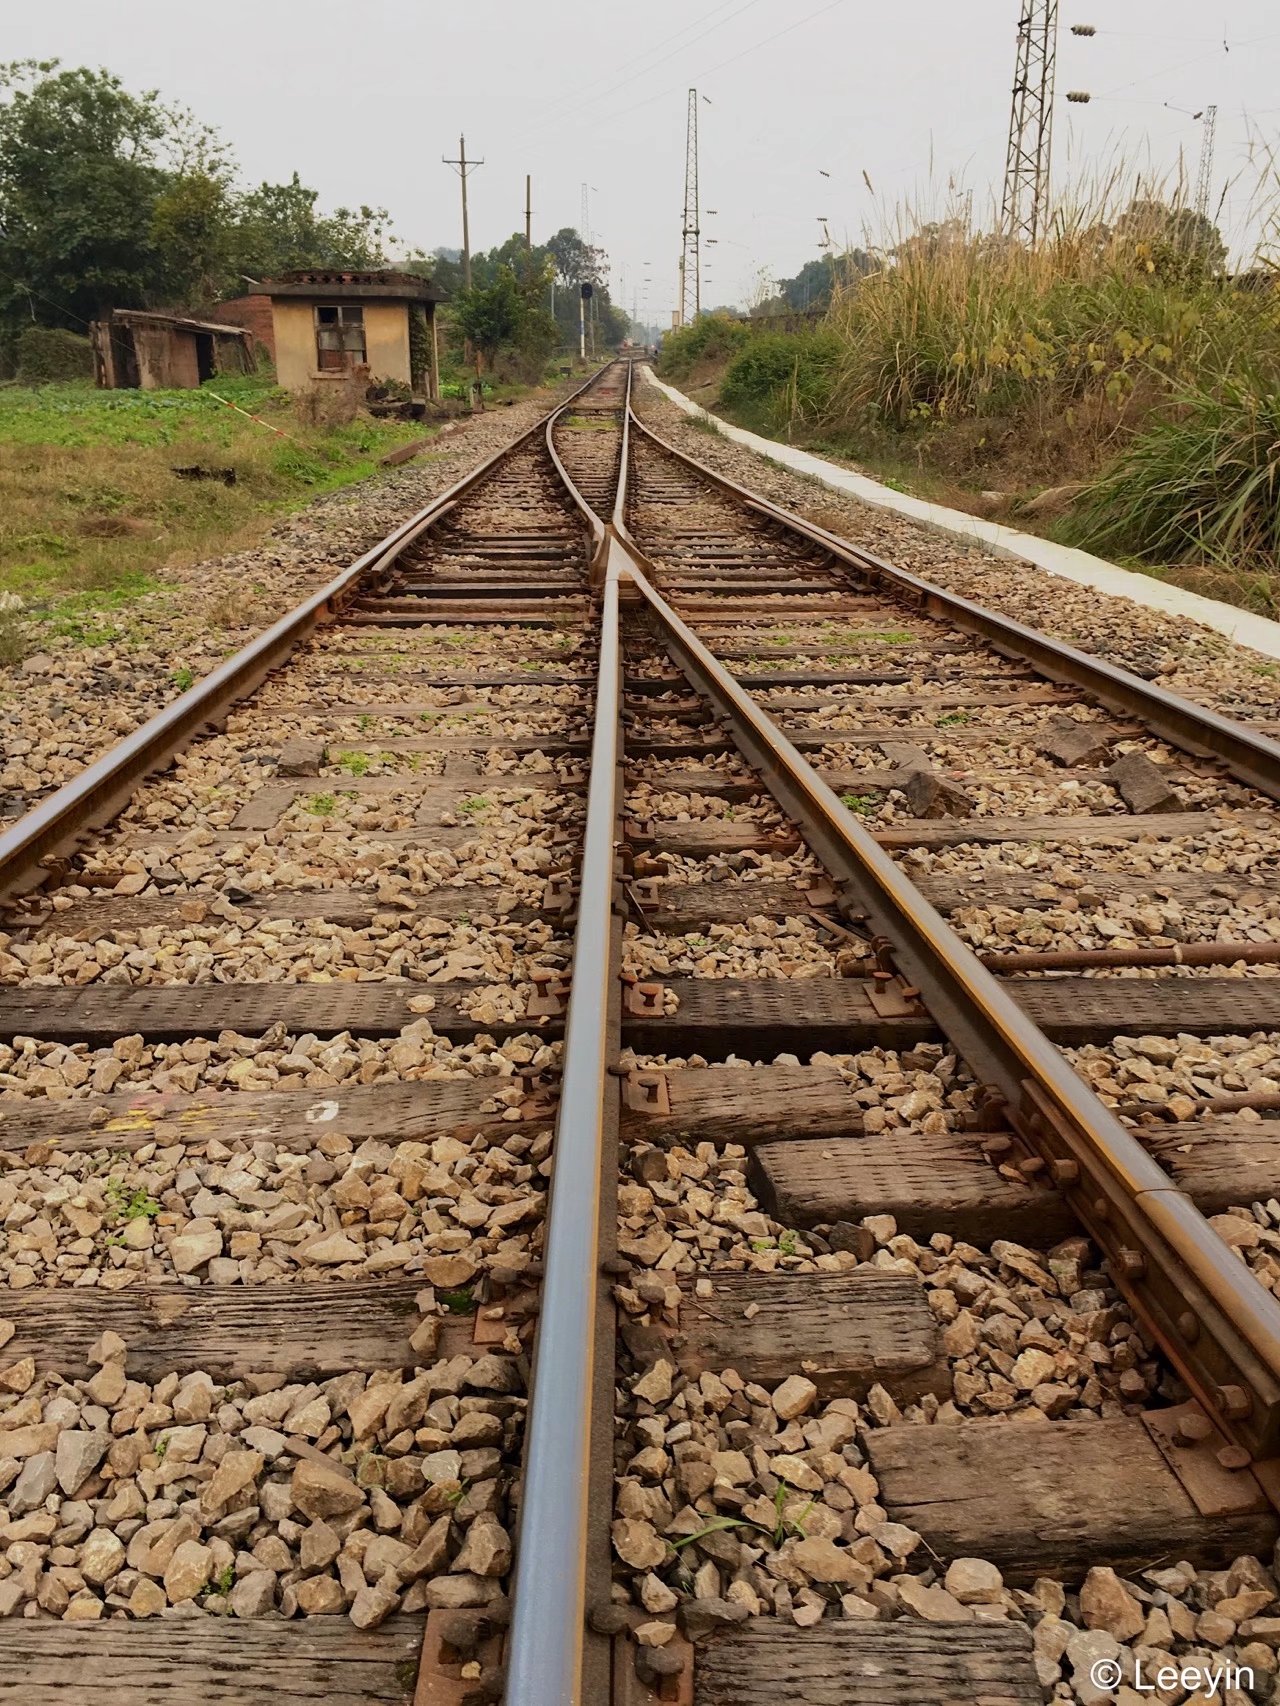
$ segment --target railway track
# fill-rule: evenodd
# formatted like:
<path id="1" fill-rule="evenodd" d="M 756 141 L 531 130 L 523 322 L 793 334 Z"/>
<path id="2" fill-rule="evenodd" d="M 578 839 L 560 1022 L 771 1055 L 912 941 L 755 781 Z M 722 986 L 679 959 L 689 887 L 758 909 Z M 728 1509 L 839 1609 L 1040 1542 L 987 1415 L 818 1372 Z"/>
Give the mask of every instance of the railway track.
<path id="1" fill-rule="evenodd" d="M 619 364 L 4 836 L 0 1207 L 9 1236 L 0 1461 L 8 1572 L 0 1582 L 0 1699 L 307 1700 L 698 1702 L 1111 1699 L 1089 1667 L 1214 1657 L 1270 1671 L 1280 1354 L 1274 1136 L 1280 1089 L 1275 741 L 921 583 L 711 475 L 643 428 Z"/>

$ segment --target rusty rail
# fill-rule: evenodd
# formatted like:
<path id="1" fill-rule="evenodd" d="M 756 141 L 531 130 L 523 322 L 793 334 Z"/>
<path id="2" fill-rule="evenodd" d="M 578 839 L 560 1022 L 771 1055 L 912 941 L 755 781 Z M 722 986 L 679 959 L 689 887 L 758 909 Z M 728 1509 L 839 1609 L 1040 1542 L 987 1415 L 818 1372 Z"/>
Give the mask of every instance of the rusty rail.
<path id="1" fill-rule="evenodd" d="M 669 443 L 633 414 L 631 419 L 642 434 L 669 455 L 766 520 L 821 547 L 862 584 L 879 584 L 927 613 L 941 616 L 963 631 L 979 637 L 1005 655 L 1026 661 L 1047 679 L 1081 688 L 1118 714 L 1137 718 L 1170 744 L 1194 756 L 1219 760 L 1234 776 L 1280 802 L 1280 742 L 1180 696 L 1103 659 L 1097 658 L 893 565 L 735 483 Z"/>
<path id="2" fill-rule="evenodd" d="M 595 383 L 596 373 L 571 396 L 417 512 L 329 582 L 41 802 L 0 835 L 0 897 L 11 898 L 38 886 L 49 876 L 49 862 L 73 849 L 80 837 L 118 815 L 144 777 L 165 766 L 201 730 L 217 723 L 233 704 L 250 694 L 317 626 L 337 611 L 365 576 L 389 565 L 397 555 L 443 518 L 455 504 Z"/>
<path id="3" fill-rule="evenodd" d="M 842 910 L 883 944 L 910 987 L 926 991 L 929 1009 L 985 1087 L 988 1111 L 1003 1113 L 1023 1151 L 1018 1170 L 1029 1180 L 1042 1176 L 1057 1185 L 1104 1254 L 1115 1282 L 1222 1432 L 1258 1460 L 1280 1451 L 1280 1303 L 1256 1280 L 1136 1139 L 1101 1102 L 756 703 L 724 668 L 650 582 L 647 561 L 622 526 L 618 529 L 634 560 L 633 580 L 659 633 L 681 670 L 725 718 L 734 742 L 843 888 Z M 703 472 L 694 461 L 671 449 L 671 455 Z M 731 487 L 758 508 L 755 498 Z"/>

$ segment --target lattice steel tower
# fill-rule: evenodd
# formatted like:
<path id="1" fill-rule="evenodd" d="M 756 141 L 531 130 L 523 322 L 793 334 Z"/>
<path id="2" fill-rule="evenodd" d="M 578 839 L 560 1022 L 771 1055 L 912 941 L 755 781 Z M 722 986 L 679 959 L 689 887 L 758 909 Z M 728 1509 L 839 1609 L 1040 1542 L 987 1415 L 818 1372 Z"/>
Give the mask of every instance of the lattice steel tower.
<path id="1" fill-rule="evenodd" d="M 1210 219 L 1211 184 L 1213 169 L 1217 110 L 1216 105 L 1209 105 L 1204 109 L 1202 138 L 1195 203 L 1195 212 L 1203 218 Z"/>
<path id="2" fill-rule="evenodd" d="M 1035 244 L 1047 217 L 1059 0 L 1024 0 L 1020 20 L 1002 205 L 1002 227 L 1007 234 Z"/>
<path id="3" fill-rule="evenodd" d="M 700 315 L 700 229 L 698 163 L 698 93 L 692 87 L 688 92 L 684 202 L 682 225 L 682 251 L 679 266 L 679 325 L 685 325 Z"/>

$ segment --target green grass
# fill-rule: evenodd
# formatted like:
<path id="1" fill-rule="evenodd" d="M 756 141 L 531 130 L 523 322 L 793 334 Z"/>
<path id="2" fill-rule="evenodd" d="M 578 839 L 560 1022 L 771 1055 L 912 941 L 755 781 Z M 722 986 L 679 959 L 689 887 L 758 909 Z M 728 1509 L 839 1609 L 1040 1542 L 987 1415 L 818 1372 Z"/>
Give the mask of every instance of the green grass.
<path id="1" fill-rule="evenodd" d="M 112 1178 L 106 1186 L 106 1196 L 113 1218 L 129 1220 L 144 1218 L 154 1218 L 160 1214 L 161 1204 L 140 1187 L 131 1191 L 120 1180 Z"/>
<path id="2" fill-rule="evenodd" d="M 1270 616 L 1280 609 L 1280 301 L 1273 262 L 1265 251 L 1232 274 L 1215 232 L 1200 229 L 1173 184 L 1131 200 L 1134 174 L 1119 162 L 1075 207 L 1064 201 L 1035 248 L 993 237 L 957 219 L 927 224 L 905 209 L 877 247 L 873 269 L 837 290 L 822 326 L 793 334 L 759 330 L 710 317 L 664 340 L 662 372 L 704 387 L 718 374 L 718 405 L 730 419 L 759 431 L 853 459 L 890 487 L 1064 540 Z M 1087 488 L 1067 516 L 1022 512 L 1018 503 L 1046 487 L 1078 482 Z M 1280 181 L 1265 164 L 1255 192 L 1258 230 L 1275 228 Z"/>
<path id="3" fill-rule="evenodd" d="M 422 425 L 362 419 L 318 425 L 304 423 L 292 398 L 265 378 L 224 376 L 199 389 L 174 391 L 102 391 L 77 383 L 0 387 L 0 591 L 17 595 L 28 642 L 56 636 L 90 647 L 129 637 L 128 608 L 161 587 L 163 569 L 257 542 L 273 517 L 370 474 L 388 448 L 422 435 Z M 194 466 L 235 471 L 235 484 L 181 478 L 174 469 Z M 248 414 L 230 409 L 216 398 L 224 397 Z"/>
<path id="4" fill-rule="evenodd" d="M 1177 394 L 1169 417 L 1153 421 L 1088 489 L 1063 528 L 1072 541 L 1087 548 L 1164 564 L 1216 564 L 1262 577 L 1271 603 L 1280 582 L 1280 394 L 1275 377 L 1234 374 L 1215 386 L 1186 387 Z"/>

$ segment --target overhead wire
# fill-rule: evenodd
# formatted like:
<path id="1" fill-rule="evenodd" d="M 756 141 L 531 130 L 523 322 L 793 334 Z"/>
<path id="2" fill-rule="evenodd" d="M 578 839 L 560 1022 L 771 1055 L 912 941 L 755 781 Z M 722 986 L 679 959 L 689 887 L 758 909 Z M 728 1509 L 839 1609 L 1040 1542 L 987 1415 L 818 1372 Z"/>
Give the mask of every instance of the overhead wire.
<path id="1" fill-rule="evenodd" d="M 1145 74 L 1092 97 L 1094 99 L 1106 99 L 1126 89 L 1142 85 L 1156 78 L 1169 75 L 1190 65 L 1203 63 L 1206 55 L 1197 55 L 1171 66 L 1165 67 L 1154 73 Z M 1237 43 L 1237 47 L 1249 46 L 1280 38 L 1280 30 Z M 1225 41 L 1220 44 L 1223 53 L 1230 53 L 1230 47 Z"/>
<path id="2" fill-rule="evenodd" d="M 694 82 L 699 81 L 753 53 L 843 4 L 846 0 L 829 0 L 826 4 L 785 26 L 771 35 L 710 66 L 706 67 L 694 74 Z M 639 109 L 676 91 L 678 85 L 655 93 L 610 116 L 615 118 L 624 116 Z"/>
<path id="3" fill-rule="evenodd" d="M 722 3 L 684 30 L 676 32 L 658 45 L 662 46 L 700 24 L 705 23 L 709 26 L 688 41 L 681 42 L 652 63 L 635 70 L 617 82 L 574 103 L 572 112 L 575 117 L 583 110 L 594 106 L 614 93 L 656 70 L 660 66 L 728 25 L 761 1 L 745 0 L 726 17 L 710 22 L 716 12 L 724 12 L 726 5 L 734 5 L 735 0 L 722 0 Z M 552 134 L 566 122 L 560 117 L 540 129 L 536 127 L 527 135 L 526 141 L 535 142 L 547 135 Z"/>

